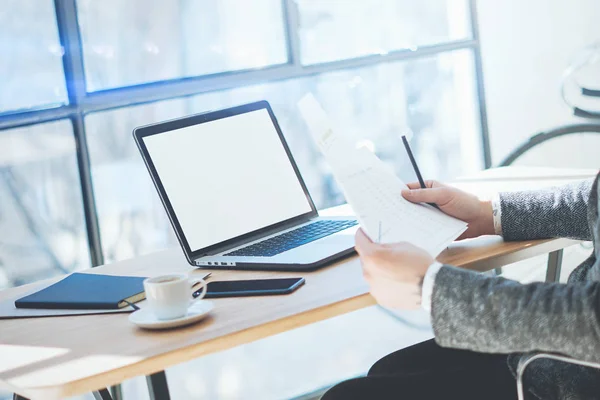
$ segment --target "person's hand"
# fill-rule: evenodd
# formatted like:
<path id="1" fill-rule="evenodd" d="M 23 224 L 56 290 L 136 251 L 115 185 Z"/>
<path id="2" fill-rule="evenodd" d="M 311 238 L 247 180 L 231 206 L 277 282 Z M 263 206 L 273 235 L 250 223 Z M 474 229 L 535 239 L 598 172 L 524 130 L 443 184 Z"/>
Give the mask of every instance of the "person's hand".
<path id="1" fill-rule="evenodd" d="M 468 229 L 458 238 L 459 240 L 476 237 L 483 235 L 491 235 L 495 234 L 493 219 L 493 209 L 490 201 L 481 201 L 474 195 L 462 191 L 456 188 L 444 185 L 435 181 L 425 181 L 427 189 L 421 189 L 420 183 L 412 183 L 408 184 L 409 190 L 405 190 L 401 193 L 406 200 L 416 203 L 434 203 L 445 213 L 468 223 Z"/>
<path id="2" fill-rule="evenodd" d="M 356 234 L 356 250 L 360 257 L 363 269 L 363 276 L 369 285 L 371 294 L 379 304 L 385 307 L 397 309 L 415 309 L 421 306 L 421 289 L 425 273 L 434 260 L 426 251 L 408 243 L 384 244 L 377 244 L 372 242 L 360 228 Z"/>

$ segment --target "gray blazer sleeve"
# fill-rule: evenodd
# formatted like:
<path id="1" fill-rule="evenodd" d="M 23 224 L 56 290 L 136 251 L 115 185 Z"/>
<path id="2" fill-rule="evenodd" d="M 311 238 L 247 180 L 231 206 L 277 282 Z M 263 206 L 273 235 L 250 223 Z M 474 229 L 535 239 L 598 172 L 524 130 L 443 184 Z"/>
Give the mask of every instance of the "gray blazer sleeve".
<path id="1" fill-rule="evenodd" d="M 500 193 L 500 200 L 502 232 L 505 240 L 510 241 L 538 239 L 554 237 L 565 237 L 583 240 L 591 240 L 587 217 L 588 202 L 594 180 L 587 180 L 560 187 L 534 191 Z"/>
<path id="2" fill-rule="evenodd" d="M 589 361 L 600 361 L 600 282 L 582 282 L 571 284 L 536 283 L 525 285 L 506 279 L 486 276 L 444 265 L 436 276 L 432 302 L 432 318 L 436 341 L 442 346 L 489 353 L 506 353 L 540 351 L 554 352 Z"/>
<path id="3" fill-rule="evenodd" d="M 514 281 L 496 277 L 491 277 L 444 265 L 436 275 L 432 299 L 432 321 L 437 343 L 443 346 L 490 353 L 521 353 L 533 351 L 557 352 L 580 359 L 600 362 L 600 282 L 592 281 L 565 284 L 535 283 L 524 285 Z M 592 191 L 593 180 L 566 186 L 560 189 L 504 194 L 500 195 L 503 233 L 506 239 L 511 240 L 551 237 L 570 237 L 590 240 L 592 235 L 588 222 L 588 201 Z M 588 261 L 592 271 L 600 270 L 600 263 L 592 256 Z"/>

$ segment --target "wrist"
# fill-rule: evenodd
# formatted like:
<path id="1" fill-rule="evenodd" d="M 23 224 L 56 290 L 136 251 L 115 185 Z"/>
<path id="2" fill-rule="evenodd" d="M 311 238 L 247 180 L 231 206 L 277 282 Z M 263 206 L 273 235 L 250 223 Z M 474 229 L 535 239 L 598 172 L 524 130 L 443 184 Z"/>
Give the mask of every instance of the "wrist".
<path id="1" fill-rule="evenodd" d="M 431 313 L 432 307 L 432 302 L 435 279 L 437 274 L 443 265 L 436 261 L 429 267 L 426 274 L 425 274 L 420 293 L 421 293 L 421 304 L 422 308 Z"/>
<path id="2" fill-rule="evenodd" d="M 491 200 L 484 201 L 480 201 L 480 209 L 479 216 L 477 220 L 478 230 L 480 235 L 494 235 L 495 231 L 493 213 L 493 206 Z"/>

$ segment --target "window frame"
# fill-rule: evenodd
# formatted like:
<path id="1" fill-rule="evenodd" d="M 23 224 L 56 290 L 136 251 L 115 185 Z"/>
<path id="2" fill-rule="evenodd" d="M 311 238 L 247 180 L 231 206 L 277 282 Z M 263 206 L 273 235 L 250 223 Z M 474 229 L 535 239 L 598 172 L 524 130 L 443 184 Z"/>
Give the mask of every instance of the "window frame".
<path id="1" fill-rule="evenodd" d="M 255 84 L 316 75 L 337 70 L 357 68 L 382 63 L 415 59 L 468 48 L 473 54 L 479 113 L 481 127 L 483 160 L 485 168 L 491 167 L 491 158 L 481 56 L 480 38 L 477 15 L 476 0 L 468 0 L 468 8 L 472 34 L 471 38 L 418 47 L 414 49 L 402 49 L 383 54 L 371 55 L 317 64 L 305 65 L 301 64 L 299 29 L 299 13 L 295 0 L 282 0 L 288 62 L 261 69 L 236 71 L 175 79 L 97 91 L 88 93 L 86 88 L 83 53 L 77 13 L 77 0 L 54 0 L 60 42 L 64 49 L 63 65 L 67 88 L 68 104 L 52 107 L 4 113 L 0 113 L 0 131 L 18 128 L 67 118 L 72 122 L 75 139 L 85 221 L 92 267 L 104 264 L 99 225 L 92 181 L 89 151 L 87 143 L 84 118 L 90 113 L 155 102 Z"/>

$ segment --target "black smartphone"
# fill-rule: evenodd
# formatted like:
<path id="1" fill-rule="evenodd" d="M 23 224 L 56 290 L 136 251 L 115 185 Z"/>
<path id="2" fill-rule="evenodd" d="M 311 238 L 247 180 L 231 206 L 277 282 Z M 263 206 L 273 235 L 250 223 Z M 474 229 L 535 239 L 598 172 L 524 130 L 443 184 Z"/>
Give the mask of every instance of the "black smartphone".
<path id="1" fill-rule="evenodd" d="M 304 278 L 279 278 L 275 279 L 242 280 L 230 281 L 216 281 L 208 282 L 207 287 L 207 292 L 205 298 L 233 297 L 246 296 L 279 295 L 291 293 L 306 282 Z M 193 293 L 195 298 L 200 292 L 200 291 Z"/>

